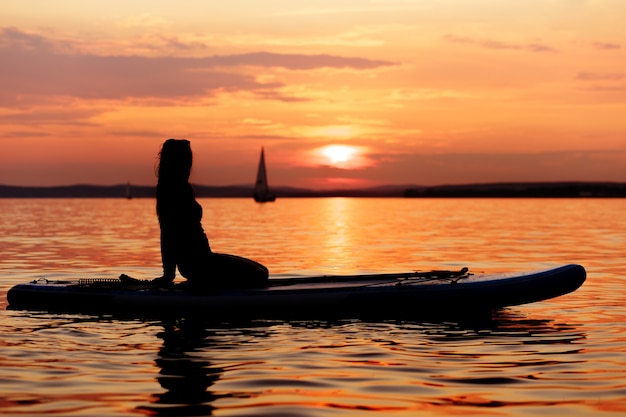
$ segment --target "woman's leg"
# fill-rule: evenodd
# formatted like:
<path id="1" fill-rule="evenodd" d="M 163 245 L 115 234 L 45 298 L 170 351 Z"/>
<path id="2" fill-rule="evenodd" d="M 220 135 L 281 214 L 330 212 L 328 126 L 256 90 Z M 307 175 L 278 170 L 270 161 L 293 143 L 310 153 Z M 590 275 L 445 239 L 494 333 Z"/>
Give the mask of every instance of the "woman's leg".
<path id="1" fill-rule="evenodd" d="M 210 258 L 212 277 L 211 281 L 220 287 L 237 288 L 250 288 L 263 287 L 267 285 L 269 273 L 267 268 L 258 262 L 245 258 L 234 255 L 213 253 Z"/>
<path id="2" fill-rule="evenodd" d="M 201 289 L 248 288 L 255 288 L 267 286 L 269 273 L 267 268 L 261 264 L 252 260 L 234 255 L 225 254 L 211 253 L 205 259 L 202 265 L 195 264 L 191 269 L 189 265 L 179 265 L 179 269 L 182 275 L 186 277 L 192 287 L 201 290 Z"/>

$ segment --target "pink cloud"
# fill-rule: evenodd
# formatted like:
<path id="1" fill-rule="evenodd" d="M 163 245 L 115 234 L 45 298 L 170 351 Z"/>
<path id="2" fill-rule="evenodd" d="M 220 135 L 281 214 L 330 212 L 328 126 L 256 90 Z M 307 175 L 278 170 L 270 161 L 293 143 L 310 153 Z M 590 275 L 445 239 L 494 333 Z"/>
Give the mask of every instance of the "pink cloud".
<path id="1" fill-rule="evenodd" d="M 584 81 L 620 81 L 626 79 L 626 73 L 608 73 L 586 72 L 581 72 L 577 74 L 576 79 Z"/>
<path id="2" fill-rule="evenodd" d="M 596 49 L 603 50 L 617 50 L 621 49 L 621 45 L 616 43 L 610 42 L 595 42 L 592 44 Z"/>
<path id="3" fill-rule="evenodd" d="M 346 57 L 331 55 L 278 54 L 269 52 L 259 52 L 231 55 L 217 55 L 199 58 L 179 57 L 108 56 L 79 53 L 67 42 L 57 42 L 36 34 L 29 34 L 14 28 L 0 29 L 0 99 L 0 103 L 9 102 L 20 95 L 61 96 L 70 96 L 89 99 L 162 98 L 204 97 L 219 91 L 250 91 L 265 99 L 294 100 L 299 99 L 286 97 L 278 91 L 285 86 L 278 82 L 261 82 L 254 76 L 238 72 L 237 68 L 245 66 L 277 67 L 293 70 L 310 70 L 320 68 L 348 68 L 356 70 L 364 70 L 393 65 L 389 62 L 356 57 Z"/>
<path id="4" fill-rule="evenodd" d="M 538 43 L 510 43 L 489 39 L 477 39 L 469 37 L 447 34 L 449 35 L 444 35 L 444 39 L 449 42 L 463 44 L 469 44 L 484 48 L 498 50 L 524 50 L 537 53 L 554 53 L 558 52 L 556 49 L 550 46 Z"/>

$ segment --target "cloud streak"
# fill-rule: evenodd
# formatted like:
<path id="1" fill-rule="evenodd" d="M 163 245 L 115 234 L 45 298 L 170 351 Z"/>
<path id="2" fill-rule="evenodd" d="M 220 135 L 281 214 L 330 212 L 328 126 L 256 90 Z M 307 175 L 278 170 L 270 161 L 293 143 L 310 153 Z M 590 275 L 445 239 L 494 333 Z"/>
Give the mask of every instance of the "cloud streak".
<path id="1" fill-rule="evenodd" d="M 584 72 L 579 72 L 576 77 L 577 80 L 588 81 L 620 81 L 626 79 L 626 73 L 606 73 Z"/>
<path id="2" fill-rule="evenodd" d="M 255 76 L 244 72 L 251 67 L 266 68 L 280 68 L 295 71 L 315 70 L 323 68 L 346 69 L 360 71 L 395 65 L 391 62 L 357 57 L 348 57 L 324 54 L 313 55 L 258 52 L 230 55 L 215 55 L 201 58 L 177 57 L 112 56 L 76 53 L 70 42 L 58 42 L 36 34 L 29 34 L 13 28 L 0 29 L 0 60 L 3 64 L 0 68 L 0 90 L 6 103 L 7 98 L 23 95 L 71 96 L 86 99 L 107 99 L 144 98 L 195 98 L 213 95 L 219 91 L 244 91 L 257 92 L 259 97 L 267 99 L 290 100 L 278 91 L 285 86 L 280 82 L 262 82 Z"/>
<path id="3" fill-rule="evenodd" d="M 608 51 L 613 50 L 619 50 L 621 49 L 621 45 L 617 43 L 609 42 L 595 42 L 592 44 L 596 49 Z"/>
<path id="4" fill-rule="evenodd" d="M 471 45 L 477 46 L 483 48 L 497 50 L 521 50 L 536 53 L 557 53 L 558 50 L 548 45 L 537 43 L 512 43 L 489 39 L 477 39 L 469 37 L 447 34 L 442 37 L 447 41 L 453 43 Z"/>
<path id="5" fill-rule="evenodd" d="M 579 72 L 576 76 L 576 80 L 577 80 L 585 84 L 584 90 L 605 93 L 610 93 L 615 92 L 620 93 L 626 90 L 626 86 L 623 81 L 626 81 L 626 73 L 620 72 Z"/>

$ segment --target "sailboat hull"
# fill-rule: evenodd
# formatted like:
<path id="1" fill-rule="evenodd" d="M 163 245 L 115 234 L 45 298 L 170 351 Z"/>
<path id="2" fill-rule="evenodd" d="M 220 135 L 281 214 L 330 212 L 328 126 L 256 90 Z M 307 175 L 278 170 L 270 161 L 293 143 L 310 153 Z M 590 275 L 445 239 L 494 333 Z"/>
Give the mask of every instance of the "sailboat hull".
<path id="1" fill-rule="evenodd" d="M 276 197 L 272 195 L 256 195 L 256 194 L 253 196 L 255 201 L 260 203 L 265 202 L 274 202 L 276 199 Z"/>

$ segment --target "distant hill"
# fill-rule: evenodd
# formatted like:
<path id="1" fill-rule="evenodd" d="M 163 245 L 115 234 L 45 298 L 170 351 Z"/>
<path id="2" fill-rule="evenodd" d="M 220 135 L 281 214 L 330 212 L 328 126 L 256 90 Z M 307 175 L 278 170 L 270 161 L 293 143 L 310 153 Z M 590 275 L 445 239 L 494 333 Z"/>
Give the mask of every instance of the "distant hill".
<path id="1" fill-rule="evenodd" d="M 43 187 L 31 187 L 0 185 L 0 198 L 126 198 L 127 184 L 122 184 L 107 186 L 103 186 L 79 184 L 79 185 Z M 401 197 L 408 186 L 386 186 L 352 190 L 314 190 L 291 187 L 273 187 L 272 191 L 279 197 L 333 197 L 337 196 L 356 197 Z M 252 198 L 254 188 L 250 185 L 214 186 L 199 185 L 195 184 L 194 189 L 197 197 L 232 198 Z M 130 194 L 131 198 L 154 198 L 156 193 L 155 186 L 130 186 Z"/>
<path id="2" fill-rule="evenodd" d="M 455 185 L 444 185 L 432 187 L 416 187 L 406 189 L 404 193 L 405 197 L 486 197 L 513 198 L 517 197 L 532 198 L 562 198 L 585 197 L 626 197 L 626 183 L 598 182 L 538 182 L 534 183 L 498 183 Z"/>
<path id="3" fill-rule="evenodd" d="M 272 187 L 272 191 L 280 198 L 298 197 L 302 198 L 325 197 L 406 197 L 410 198 L 481 197 L 503 197 L 508 198 L 523 197 L 527 198 L 582 197 L 626 197 L 626 183 L 602 182 L 540 182 L 538 183 L 499 183 L 431 186 L 392 185 L 358 189 L 314 190 L 290 187 Z M 80 184 L 78 185 L 43 187 L 29 187 L 0 185 L 0 198 L 126 198 L 127 184 L 104 186 Z M 197 197 L 204 198 L 208 197 L 219 198 L 233 197 L 242 198 L 252 198 L 253 187 L 248 185 L 216 186 L 194 185 Z M 130 194 L 131 198 L 155 198 L 155 186 L 130 186 Z"/>
<path id="4" fill-rule="evenodd" d="M 79 184 L 77 185 L 42 187 L 31 187 L 0 185 L 0 198 L 126 198 L 129 196 L 132 198 L 154 198 L 156 194 L 156 188 L 153 186 L 143 186 L 137 185 L 129 187 L 125 184 L 106 186 Z M 252 186 L 210 186 L 194 185 L 197 197 L 252 197 Z"/>
<path id="5" fill-rule="evenodd" d="M 79 184 L 78 185 L 43 187 L 34 187 L 14 186 L 0 185 L 0 197 L 7 198 L 121 198 L 125 197 L 127 184 L 108 186 L 89 185 Z M 153 187 L 132 187 L 132 192 L 134 196 L 141 197 L 154 196 L 154 192 Z"/>

